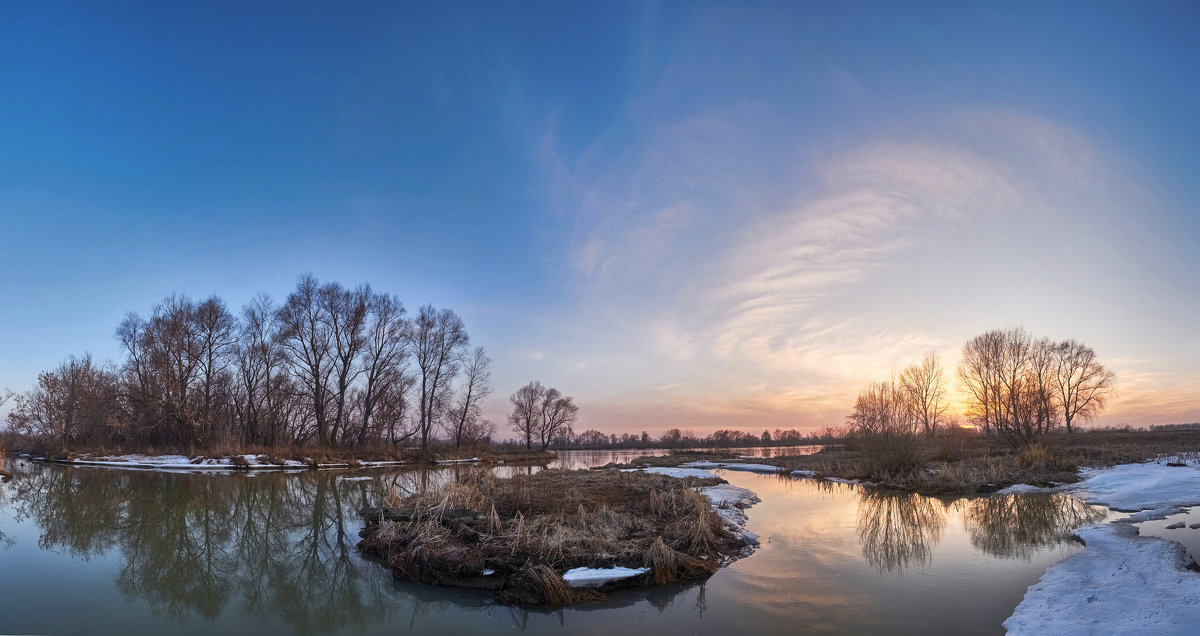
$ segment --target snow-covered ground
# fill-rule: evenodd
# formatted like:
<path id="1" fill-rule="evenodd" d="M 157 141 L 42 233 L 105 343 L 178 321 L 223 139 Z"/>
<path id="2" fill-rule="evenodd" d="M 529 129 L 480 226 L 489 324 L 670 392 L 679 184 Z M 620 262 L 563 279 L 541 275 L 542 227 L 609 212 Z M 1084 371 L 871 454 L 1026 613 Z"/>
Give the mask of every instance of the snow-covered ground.
<path id="1" fill-rule="evenodd" d="M 311 466 L 309 462 L 286 458 L 282 463 L 268 461 L 265 455 L 244 454 L 239 457 L 245 462 L 240 467 L 231 456 L 218 458 L 201 456 L 128 454 L 116 456 L 101 456 L 79 455 L 75 459 L 61 463 L 118 468 L 169 470 L 225 470 L 240 468 L 252 470 L 267 469 L 305 469 Z M 359 467 L 378 467 L 402 465 L 400 461 L 359 462 Z M 345 468 L 351 465 L 344 463 L 318 464 L 317 468 Z"/>
<path id="2" fill-rule="evenodd" d="M 1183 508 L 1200 504 L 1200 467 L 1193 465 L 1179 467 L 1150 463 L 1117 466 L 1109 469 L 1086 471 L 1084 480 L 1075 485 L 1053 489 L 1070 492 L 1091 503 L 1106 505 L 1117 510 L 1139 512 L 1129 517 L 1104 524 L 1081 527 L 1074 532 L 1086 545 L 1085 549 L 1049 568 L 1038 583 L 1032 586 L 1004 626 L 1012 634 L 1088 635 L 1093 634 L 1194 634 L 1200 625 L 1200 574 L 1186 569 L 1191 560 L 1181 545 L 1164 539 L 1138 536 L 1136 523 L 1180 513 Z"/>
<path id="3" fill-rule="evenodd" d="M 784 470 L 777 466 L 762 464 L 735 462 L 695 461 L 681 464 L 680 468 L 719 469 L 734 470 L 770 474 L 776 474 L 780 473 Z"/>

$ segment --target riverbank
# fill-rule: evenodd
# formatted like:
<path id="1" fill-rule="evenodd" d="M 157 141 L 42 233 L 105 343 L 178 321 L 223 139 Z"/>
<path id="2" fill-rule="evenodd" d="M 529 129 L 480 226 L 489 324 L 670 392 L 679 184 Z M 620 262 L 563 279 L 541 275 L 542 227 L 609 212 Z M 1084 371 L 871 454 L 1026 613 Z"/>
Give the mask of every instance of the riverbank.
<path id="1" fill-rule="evenodd" d="M 431 466 L 461 463 L 523 465 L 546 465 L 558 457 L 551 451 L 517 451 L 486 449 L 472 449 L 466 452 L 447 450 L 428 453 L 405 449 L 319 449 L 304 447 L 252 448 L 242 452 L 228 453 L 218 452 L 181 454 L 173 453 L 108 453 L 98 450 L 78 452 L 66 451 L 45 454 L 19 453 L 20 458 L 73 465 L 118 468 L 180 471 L 191 470 L 289 470 L 392 467 L 397 466 Z"/>
<path id="2" fill-rule="evenodd" d="M 1059 634 L 1067 636 L 1106 633 L 1193 634 L 1200 619 L 1200 575 L 1195 570 L 1195 559 L 1178 543 L 1159 538 L 1139 536 L 1138 523 L 1182 514 L 1185 508 L 1200 505 L 1200 465 L 1193 459 L 1179 462 L 1120 465 L 1106 469 L 1085 471 L 1083 481 L 1064 490 L 1089 502 L 1136 514 L 1113 522 L 1078 528 L 1074 533 L 1087 547 L 1048 569 L 1039 582 L 1031 587 L 1004 626 L 1012 634 Z M 1191 527 L 1180 532 L 1200 532 Z"/>
<path id="3" fill-rule="evenodd" d="M 919 466 L 913 470 L 897 474 L 878 474 L 867 456 L 853 445 L 830 446 L 812 454 L 746 459 L 718 452 L 674 452 L 665 456 L 643 456 L 616 468 L 698 466 L 695 462 L 720 463 L 731 469 L 748 469 L 769 473 L 772 468 L 779 473 L 845 481 L 868 482 L 877 487 L 929 495 L 961 495 L 993 492 L 1015 484 L 1048 487 L 1080 481 L 1080 469 L 1152 461 L 1179 463 L 1200 455 L 1200 431 L 1135 432 L 1123 431 L 1085 431 L 1072 434 L 1047 435 L 1035 446 L 1018 449 L 979 435 L 957 435 L 919 440 Z"/>
<path id="4" fill-rule="evenodd" d="M 594 470 L 549 470 L 502 479 L 484 472 L 433 491 L 402 498 L 393 491 L 381 507 L 362 511 L 368 525 L 361 533 L 360 552 L 383 561 L 398 578 L 424 583 L 495 590 L 501 602 L 524 605 L 561 604 L 597 599 L 614 587 L 667 583 L 704 578 L 731 561 L 750 552 L 757 538 L 740 529 L 746 519 L 742 509 L 758 501 L 753 493 L 732 486 L 708 472 L 676 477 L 637 471 Z"/>

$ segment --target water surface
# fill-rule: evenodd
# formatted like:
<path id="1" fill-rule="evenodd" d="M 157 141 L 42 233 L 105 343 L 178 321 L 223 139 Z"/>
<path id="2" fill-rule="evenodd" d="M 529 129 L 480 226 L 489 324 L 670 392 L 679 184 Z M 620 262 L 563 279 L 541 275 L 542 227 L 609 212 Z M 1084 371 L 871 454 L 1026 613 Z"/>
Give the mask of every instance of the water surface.
<path id="1" fill-rule="evenodd" d="M 175 473 L 61 466 L 9 461 L 17 479 L 0 488 L 0 633 L 316 633 L 377 634 L 404 632 L 444 634 L 508 631 L 598 634 L 655 632 L 662 635 L 727 632 L 822 633 L 1002 633 L 1000 624 L 1048 565 L 1081 548 L 1067 537 L 1074 525 L 1106 519 L 1107 511 L 1059 494 L 942 499 L 872 491 L 850 485 L 719 470 L 724 479 L 757 492 L 764 501 L 749 510 L 749 529 L 761 536 L 761 549 L 701 583 L 621 591 L 602 603 L 534 612 L 496 605 L 486 593 L 394 582 L 382 567 L 357 556 L 358 508 L 375 503 L 393 485 L 407 491 L 431 487 L 479 468 L 457 466 L 428 470 L 315 471 L 247 474 Z M 629 458 L 564 456 L 564 465 L 585 465 Z M 514 466 L 497 469 L 504 474 L 537 469 Z"/>

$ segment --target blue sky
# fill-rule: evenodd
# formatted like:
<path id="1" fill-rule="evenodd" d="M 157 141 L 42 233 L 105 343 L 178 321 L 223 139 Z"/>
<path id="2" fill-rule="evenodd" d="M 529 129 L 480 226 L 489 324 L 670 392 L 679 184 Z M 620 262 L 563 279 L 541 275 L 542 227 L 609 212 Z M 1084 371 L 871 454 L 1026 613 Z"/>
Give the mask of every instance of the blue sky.
<path id="1" fill-rule="evenodd" d="M 491 416 L 503 417 L 505 396 L 532 378 L 559 387 L 582 404 L 580 426 L 616 430 L 837 426 L 861 385 L 936 350 L 952 368 L 963 340 L 987 329 L 1022 324 L 1037 335 L 1085 340 L 1118 373 L 1120 393 L 1103 424 L 1200 420 L 1200 281 L 1200 81 L 1200 7 L 1193 3 L 377 3 L 104 3 L 6 3 L 0 7 L 0 126 L 0 387 L 27 389 L 39 371 L 83 351 L 116 358 L 112 331 L 126 311 L 146 312 L 168 293 L 218 294 L 236 308 L 261 290 L 282 298 L 302 273 L 393 291 L 412 308 L 428 303 L 454 308 L 496 360 Z"/>

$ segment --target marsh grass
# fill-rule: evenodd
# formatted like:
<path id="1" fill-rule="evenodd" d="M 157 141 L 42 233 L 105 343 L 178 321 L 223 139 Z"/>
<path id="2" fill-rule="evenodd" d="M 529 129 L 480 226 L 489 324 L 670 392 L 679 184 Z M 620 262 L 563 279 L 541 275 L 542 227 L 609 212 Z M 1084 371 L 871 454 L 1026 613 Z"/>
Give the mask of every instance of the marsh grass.
<path id="1" fill-rule="evenodd" d="M 568 587 L 562 582 L 561 573 L 574 567 L 651 567 L 651 573 L 644 578 L 658 584 L 706 577 L 745 546 L 743 540 L 729 532 L 707 498 L 694 488 L 721 482 L 717 479 L 679 479 L 639 472 L 546 470 L 533 474 L 501 479 L 482 469 L 441 488 L 400 499 L 389 493 L 382 510 L 367 511 L 369 525 L 362 532 L 361 552 L 384 560 L 398 576 L 420 582 L 495 588 L 502 602 L 522 604 L 557 604 L 597 598 L 598 590 Z M 483 570 L 495 570 L 495 575 L 483 576 Z"/>
<path id="2" fill-rule="evenodd" d="M 850 438 L 846 444 L 827 447 L 814 454 L 757 458 L 754 462 L 776 465 L 783 469 L 812 471 L 816 476 L 863 480 L 893 489 L 930 494 L 965 494 L 989 492 L 1017 483 L 1045 486 L 1078 481 L 1080 467 L 1100 468 L 1119 464 L 1149 461 L 1184 463 L 1200 460 L 1200 431 L 1084 431 L 1046 435 L 1032 445 L 1017 450 L 996 439 L 962 431 L 949 431 L 934 438 L 916 437 L 916 461 L 882 466 L 869 452 L 862 440 Z M 647 463 L 663 466 L 676 465 L 689 459 L 667 456 L 638 458 L 627 466 L 635 466 Z M 903 454 L 910 457 L 909 449 L 905 447 Z"/>
<path id="3" fill-rule="evenodd" d="M 13 474 L 6 469 L 6 454 L 7 452 L 3 444 L 0 444 L 0 482 L 9 480 L 13 478 Z"/>

